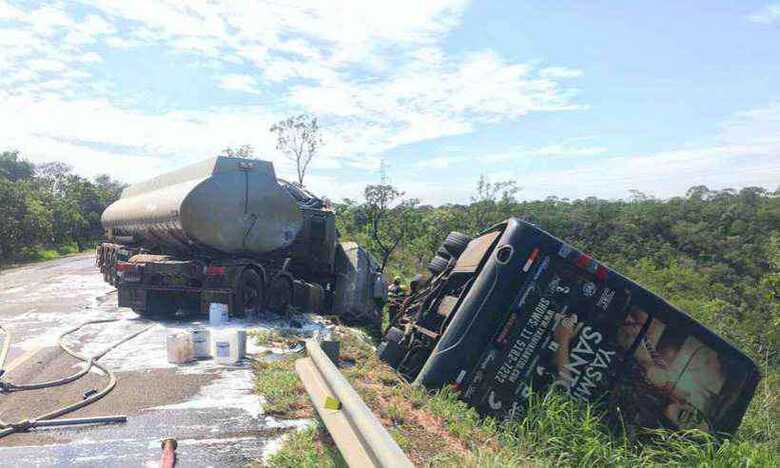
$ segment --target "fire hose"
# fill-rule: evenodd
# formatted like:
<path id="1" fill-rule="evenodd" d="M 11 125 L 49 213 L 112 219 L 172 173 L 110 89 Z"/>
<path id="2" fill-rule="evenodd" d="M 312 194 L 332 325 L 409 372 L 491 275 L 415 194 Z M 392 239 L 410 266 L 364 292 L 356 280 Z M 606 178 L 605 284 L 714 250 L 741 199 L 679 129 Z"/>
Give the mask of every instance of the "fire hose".
<path id="1" fill-rule="evenodd" d="M 115 322 L 119 319 L 102 319 L 85 322 L 62 333 L 58 338 L 58 344 L 63 351 L 75 358 L 86 363 L 83 369 L 69 376 L 55 380 L 30 384 L 17 384 L 7 381 L 0 380 L 0 390 L 2 392 L 22 391 L 46 388 L 63 385 L 74 381 L 88 373 L 93 366 L 97 368 L 107 375 L 109 379 L 107 384 L 101 391 L 91 394 L 81 401 L 65 406 L 32 419 L 26 419 L 13 423 L 8 423 L 0 419 L 0 438 L 16 432 L 23 432 L 35 427 L 56 426 L 72 424 L 82 424 L 120 422 L 126 421 L 126 416 L 112 416 L 84 418 L 61 419 L 53 421 L 54 419 L 89 405 L 102 398 L 112 391 L 117 381 L 116 377 L 112 371 L 97 361 L 115 348 L 150 329 L 153 325 L 148 326 L 123 338 L 94 356 L 85 356 L 73 350 L 64 343 L 63 338 L 87 325 L 101 323 Z M 0 379 L 3 377 L 5 362 L 10 349 L 11 333 L 0 325 L 0 330 L 5 335 L 0 353 Z"/>

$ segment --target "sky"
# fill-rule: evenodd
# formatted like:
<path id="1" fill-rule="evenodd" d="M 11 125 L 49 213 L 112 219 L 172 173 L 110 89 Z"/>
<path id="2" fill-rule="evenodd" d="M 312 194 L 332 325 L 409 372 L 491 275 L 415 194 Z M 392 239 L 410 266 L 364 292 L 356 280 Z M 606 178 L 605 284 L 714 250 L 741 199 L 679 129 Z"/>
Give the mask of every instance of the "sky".
<path id="1" fill-rule="evenodd" d="M 276 149 L 270 126 L 291 115 L 310 113 L 319 117 L 324 143 L 304 182 L 315 193 L 334 199 L 360 199 L 365 185 L 379 183 L 382 165 L 390 182 L 424 203 L 468 202 L 482 174 L 491 182 L 516 181 L 521 199 L 602 197 L 623 199 L 634 189 L 661 198 L 683 195 L 690 186 L 705 185 L 713 189 L 762 186 L 775 191 L 780 185 L 780 1 L 663 1 L 397 0 L 391 1 L 100 0 L 43 2 L 0 0 L 0 150 L 18 150 L 31 162 L 62 161 L 89 178 L 103 172 L 130 184 L 218 154 L 223 148 L 251 144 L 258 158 L 274 161 L 278 177 L 294 179 L 295 169 Z"/>

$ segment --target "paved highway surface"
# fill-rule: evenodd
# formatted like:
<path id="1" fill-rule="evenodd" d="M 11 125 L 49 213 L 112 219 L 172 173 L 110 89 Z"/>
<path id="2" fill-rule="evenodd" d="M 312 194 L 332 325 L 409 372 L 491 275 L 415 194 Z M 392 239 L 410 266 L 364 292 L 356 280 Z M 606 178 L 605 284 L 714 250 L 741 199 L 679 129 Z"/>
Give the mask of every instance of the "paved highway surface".
<path id="1" fill-rule="evenodd" d="M 183 317 L 162 322 L 152 322 L 141 318 L 131 311 L 117 307 L 115 289 L 104 282 L 95 268 L 92 255 L 80 255 L 0 272 L 0 323 L 12 333 L 12 349 L 7 361 L 5 379 L 17 383 L 31 383 L 60 378 L 76 372 L 83 364 L 61 351 L 56 342 L 60 333 L 87 320 L 118 317 L 118 322 L 88 326 L 66 339 L 83 354 L 95 354 L 124 337 L 151 324 L 152 328 L 110 352 L 100 361 L 117 374 L 118 383 L 114 391 L 101 400 L 66 417 L 126 414 L 129 418 L 128 423 L 75 428 L 43 429 L 11 435 L 0 440 L 0 459 L 4 466 L 157 466 L 160 455 L 159 439 L 170 436 L 179 440 L 178 466 L 243 466 L 277 447 L 282 434 L 306 421 L 279 421 L 263 415 L 260 398 L 252 392 L 252 371 L 248 363 L 232 366 L 218 365 L 210 360 L 179 366 L 167 363 L 164 338 L 172 328 L 187 328 L 206 317 Z M 57 388 L 0 394 L 0 418 L 8 422 L 29 418 L 79 400 L 86 391 L 103 388 L 107 379 L 95 368 L 78 381 Z M 285 326 L 283 321 L 250 324 L 254 328 Z M 319 333 L 321 326 L 310 322 L 305 327 L 309 332 Z M 262 349 L 250 345 L 248 352 L 258 352 Z M 245 322 L 230 325 L 249 326 Z"/>

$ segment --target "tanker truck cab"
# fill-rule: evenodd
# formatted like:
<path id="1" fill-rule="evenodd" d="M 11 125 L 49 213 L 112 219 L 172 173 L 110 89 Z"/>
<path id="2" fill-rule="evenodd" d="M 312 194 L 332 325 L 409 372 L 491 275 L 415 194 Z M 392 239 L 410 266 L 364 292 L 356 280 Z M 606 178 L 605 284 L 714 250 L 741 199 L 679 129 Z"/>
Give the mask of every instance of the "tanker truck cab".
<path id="1" fill-rule="evenodd" d="M 121 198 L 106 209 L 102 217 L 108 240 L 98 248 L 97 263 L 107 280 L 111 279 L 117 286 L 120 306 L 129 307 L 143 315 L 169 315 L 180 309 L 205 312 L 213 302 L 228 304 L 231 315 L 253 315 L 263 312 L 285 314 L 292 308 L 303 312 L 338 313 L 336 297 L 337 279 L 336 258 L 342 246 L 338 241 L 333 210 L 303 187 L 278 179 L 271 162 L 227 157 L 215 157 L 124 189 Z M 374 307 L 369 314 L 376 321 L 380 316 Z"/>
<path id="2" fill-rule="evenodd" d="M 557 389 L 574 399 L 588 401 L 619 411 L 625 423 L 635 427 L 686 429 L 694 428 L 715 433 L 730 433 L 737 429 L 761 376 L 750 358 L 678 309 L 651 292 L 534 225 L 512 217 L 475 237 L 461 252 L 451 252 L 444 268 L 431 268 L 435 272 L 423 289 L 408 299 L 378 349 L 379 355 L 409 381 L 433 389 L 451 385 L 462 399 L 483 414 L 503 419 L 519 417 L 531 392 Z"/>

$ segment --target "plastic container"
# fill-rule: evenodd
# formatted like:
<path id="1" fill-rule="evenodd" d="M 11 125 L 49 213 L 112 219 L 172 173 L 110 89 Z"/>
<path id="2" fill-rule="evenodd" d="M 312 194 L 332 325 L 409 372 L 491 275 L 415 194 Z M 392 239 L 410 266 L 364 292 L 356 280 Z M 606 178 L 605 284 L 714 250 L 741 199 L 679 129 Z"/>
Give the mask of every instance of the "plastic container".
<path id="1" fill-rule="evenodd" d="M 211 303 L 209 307 L 209 320 L 211 325 L 215 326 L 220 325 L 225 323 L 229 320 L 228 305 L 221 303 Z"/>
<path id="2" fill-rule="evenodd" d="M 246 357 L 246 353 L 247 333 L 245 329 L 236 329 L 235 331 L 237 338 L 237 346 L 239 358 L 242 359 Z"/>
<path id="3" fill-rule="evenodd" d="M 194 359 L 193 343 L 191 334 L 183 331 L 176 331 L 168 334 L 166 338 L 167 358 L 170 363 L 181 364 L 192 362 Z"/>
<path id="4" fill-rule="evenodd" d="M 246 350 L 246 334 L 245 330 L 230 329 L 212 330 L 211 351 L 213 357 L 216 362 L 224 364 L 234 364 L 238 362 L 245 356 Z"/>
<path id="5" fill-rule="evenodd" d="M 211 357 L 210 348 L 210 330 L 203 328 L 194 328 L 190 330 L 191 339 L 193 344 L 193 351 L 195 359 L 203 358 L 207 358 Z"/>

